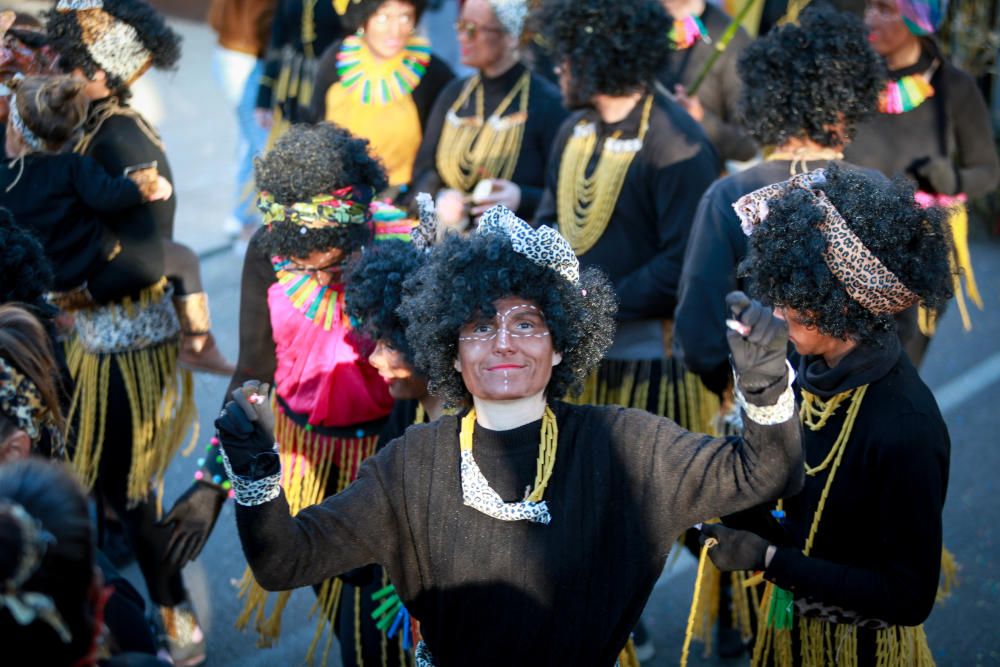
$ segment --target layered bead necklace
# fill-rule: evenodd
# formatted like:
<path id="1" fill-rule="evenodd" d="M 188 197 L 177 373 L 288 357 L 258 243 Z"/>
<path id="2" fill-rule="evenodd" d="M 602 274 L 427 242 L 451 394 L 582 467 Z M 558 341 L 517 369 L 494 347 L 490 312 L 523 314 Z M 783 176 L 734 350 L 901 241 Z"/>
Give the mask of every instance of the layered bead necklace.
<path id="1" fill-rule="evenodd" d="M 558 180 L 557 203 L 559 230 L 578 256 L 590 250 L 604 233 L 616 205 L 629 168 L 638 152 L 642 149 L 643 141 L 648 129 L 654 96 L 648 95 L 645 100 L 637 137 L 630 139 L 621 139 L 621 131 L 616 131 L 603 141 L 603 145 L 598 144 L 596 123 L 583 120 L 575 126 L 562 155 Z M 597 151 L 601 152 L 591 176 L 587 176 L 587 169 Z"/>
<path id="2" fill-rule="evenodd" d="M 485 95 L 480 75 L 472 76 L 446 115 L 436 153 L 436 164 L 439 175 L 448 187 L 468 194 L 481 179 L 490 178 L 511 179 L 520 154 L 527 114 L 530 86 L 530 73 L 526 70 L 489 117 L 485 117 Z M 476 111 L 474 116 L 462 117 L 457 114 L 474 92 Z M 515 99 L 518 99 L 518 111 L 503 116 Z"/>
<path id="3" fill-rule="evenodd" d="M 528 490 L 523 501 L 506 503 L 489 485 L 473 457 L 474 432 L 476 421 L 476 412 L 474 408 L 462 419 L 460 435 L 461 478 L 464 504 L 491 517 L 505 521 L 527 520 L 536 523 L 547 524 L 552 520 L 543 497 L 554 467 L 558 443 L 558 427 L 555 416 L 550 407 L 546 406 L 542 419 L 540 444 L 536 465 L 536 474 L 533 488 Z"/>
<path id="4" fill-rule="evenodd" d="M 887 114 L 900 114 L 908 112 L 916 108 L 936 93 L 930 81 L 940 63 L 936 59 L 924 73 L 917 73 L 901 77 L 897 80 L 889 80 L 879 95 L 879 112 Z"/>
<path id="5" fill-rule="evenodd" d="M 684 50 L 691 47 L 699 40 L 711 45 L 712 41 L 706 28 L 700 18 L 696 16 L 689 16 L 682 19 L 674 20 L 671 28 L 667 35 L 673 50 Z"/>

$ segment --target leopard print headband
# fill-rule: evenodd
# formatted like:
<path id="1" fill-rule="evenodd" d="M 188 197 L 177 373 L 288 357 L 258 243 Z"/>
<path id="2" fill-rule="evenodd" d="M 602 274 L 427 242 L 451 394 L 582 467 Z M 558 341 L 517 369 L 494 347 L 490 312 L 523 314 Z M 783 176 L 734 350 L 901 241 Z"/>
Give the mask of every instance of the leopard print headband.
<path id="1" fill-rule="evenodd" d="M 537 265 L 549 268 L 572 283 L 579 283 L 579 261 L 569 243 L 553 228 L 545 226 L 534 229 L 503 205 L 496 205 L 486 211 L 480 219 L 477 230 L 481 234 L 496 234 L 509 239 L 515 252 L 522 255 Z"/>
<path id="2" fill-rule="evenodd" d="M 60 0 L 56 7 L 57 11 L 64 13 L 73 12 L 81 31 L 83 42 L 92 60 L 99 67 L 128 86 L 144 74 L 152 64 L 153 58 L 152 54 L 144 45 L 137 30 L 131 25 L 117 18 L 103 9 L 103 0 Z"/>
<path id="3" fill-rule="evenodd" d="M 897 314 L 918 301 L 919 297 L 908 288 L 870 251 L 850 228 L 824 192 L 817 187 L 826 183 L 825 170 L 819 169 L 794 177 L 786 181 L 761 188 L 740 198 L 733 205 L 745 234 L 749 236 L 768 217 L 769 201 L 783 197 L 794 189 L 800 189 L 811 194 L 814 204 L 825 214 L 819 229 L 828 243 L 823 255 L 827 265 L 844 287 L 850 297 L 866 309 L 877 315 Z"/>
<path id="4" fill-rule="evenodd" d="M 26 432 L 34 447 L 38 445 L 43 433 L 47 432 L 50 440 L 51 454 L 53 458 L 64 458 L 65 450 L 61 434 L 44 402 L 42 395 L 35 383 L 26 375 L 21 372 L 0 355 L 0 414 L 12 421 L 17 428 Z"/>

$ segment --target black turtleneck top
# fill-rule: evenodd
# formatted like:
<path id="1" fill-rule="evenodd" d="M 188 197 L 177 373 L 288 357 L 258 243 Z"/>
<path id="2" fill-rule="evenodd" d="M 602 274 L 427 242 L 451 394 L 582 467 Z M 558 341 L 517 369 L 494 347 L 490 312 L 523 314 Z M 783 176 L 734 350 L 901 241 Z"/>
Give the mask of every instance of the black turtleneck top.
<path id="1" fill-rule="evenodd" d="M 556 132 L 566 116 L 559 90 L 553 84 L 532 72 L 528 100 L 527 117 L 519 156 L 511 180 L 521 188 L 521 204 L 515 213 L 525 219 L 531 219 L 539 203 L 545 183 L 545 168 Z M 437 99 L 425 128 L 425 133 L 415 161 L 411 193 L 426 192 L 433 194 L 445 186 L 437 170 L 437 152 L 443 125 L 447 115 L 469 79 L 453 81 L 443 89 Z M 484 115 L 488 118 L 527 70 L 523 64 L 517 63 L 506 72 L 492 79 L 480 74 L 483 88 Z M 476 116 L 475 93 L 455 112 L 461 117 Z M 514 100 L 504 116 L 520 111 L 518 101 Z"/>
<path id="2" fill-rule="evenodd" d="M 868 387 L 826 502 L 810 556 L 802 553 L 830 469 L 807 478 L 801 492 L 783 502 L 787 516 L 783 533 L 767 535 L 780 545 L 765 573 L 765 578 L 794 593 L 796 599 L 836 608 L 865 619 L 877 619 L 893 625 L 918 625 L 926 619 L 933 606 L 938 585 L 942 545 L 942 514 L 948 483 L 950 444 L 948 431 L 933 396 L 903 352 L 895 334 L 887 334 L 882 348 L 860 347 L 848 354 L 835 368 L 829 368 L 821 357 L 805 357 L 799 360 L 797 384 L 800 391 L 808 391 L 824 399 L 867 383 Z M 802 429 L 806 463 L 815 467 L 825 460 L 842 429 L 850 401 L 843 403 L 821 430 Z"/>
<path id="3" fill-rule="evenodd" d="M 743 161 L 752 159 L 757 151 L 756 143 L 739 122 L 737 107 L 742 83 L 737 70 L 737 63 L 743 50 L 750 40 L 744 29 L 740 27 L 700 86 L 697 94 L 705 113 L 701 123 L 714 147 L 722 160 L 736 160 Z M 671 95 L 678 83 L 688 88 L 692 85 L 704 66 L 715 51 L 715 46 L 729 26 L 732 20 L 720 9 L 707 3 L 704 12 L 700 17 L 712 41 L 708 43 L 700 39 L 687 49 L 670 51 L 666 65 L 656 78 Z"/>
<path id="4" fill-rule="evenodd" d="M 799 427 L 795 418 L 774 426 L 747 425 L 743 439 L 716 439 L 686 432 L 670 420 L 638 410 L 553 403 L 559 430 L 556 463 L 544 495 L 553 519 L 549 525 L 495 519 L 463 504 L 459 452 L 460 417 L 447 415 L 430 424 L 416 425 L 362 464 L 357 480 L 346 490 L 291 517 L 283 494 L 260 506 L 235 508 L 240 538 L 250 566 L 262 587 L 275 590 L 308 585 L 371 562 L 383 564 L 408 609 L 420 622 L 425 641 L 439 665 L 565 665 L 609 667 L 614 664 L 650 594 L 678 534 L 696 522 L 765 501 L 801 485 Z M 475 427 L 473 455 L 488 483 L 506 501 L 520 500 L 535 477 L 541 420 L 505 432 Z M 772 392 L 761 404 L 773 403 L 778 395 Z"/>
<path id="5" fill-rule="evenodd" d="M 907 75 L 927 72 L 937 57 L 938 65 L 930 81 L 935 91 L 934 95 L 912 110 L 899 114 L 879 113 L 859 126 L 851 144 L 845 151 L 846 160 L 859 165 L 874 168 L 889 176 L 903 174 L 916 181 L 918 188 L 932 194 L 936 193 L 931 184 L 916 175 L 915 170 L 921 163 L 935 157 L 949 157 L 957 171 L 959 191 L 971 197 L 981 196 L 993 190 L 1000 181 L 1000 165 L 995 148 L 990 114 L 982 95 L 973 78 L 939 56 L 933 55 L 938 49 L 931 42 L 925 42 L 923 54 L 914 66 L 890 72 L 890 79 L 897 80 Z"/>
<path id="6" fill-rule="evenodd" d="M 718 173 L 717 157 L 702 128 L 676 103 L 657 95 L 650 114 L 649 127 L 642 146 L 630 165 L 607 227 L 595 246 L 579 257 L 582 268 L 597 266 L 608 274 L 620 301 L 617 317 L 621 320 L 668 319 L 673 316 L 684 254 L 698 202 Z M 545 193 L 535 218 L 535 225 L 544 224 L 558 228 L 557 192 L 563 151 L 578 122 L 585 120 L 596 123 L 599 145 L 617 131 L 622 139 L 637 137 L 645 100 L 640 100 L 626 118 L 616 123 L 604 123 L 593 108 L 572 113 L 560 129 L 549 161 Z M 588 168 L 591 174 L 601 155 L 597 149 Z"/>

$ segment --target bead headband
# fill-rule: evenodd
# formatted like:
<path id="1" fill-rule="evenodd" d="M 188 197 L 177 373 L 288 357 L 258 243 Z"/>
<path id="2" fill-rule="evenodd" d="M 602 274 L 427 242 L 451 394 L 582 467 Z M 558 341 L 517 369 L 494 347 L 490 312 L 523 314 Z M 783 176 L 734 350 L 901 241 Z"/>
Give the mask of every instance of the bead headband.
<path id="1" fill-rule="evenodd" d="M 3 581 L 0 591 L 0 608 L 6 608 L 19 626 L 26 626 L 38 620 L 47 623 L 56 633 L 63 643 L 70 643 L 72 637 L 50 596 L 34 591 L 23 591 L 22 586 L 38 569 L 47 549 L 48 544 L 54 541 L 53 536 L 42 528 L 39 522 L 33 517 L 19 504 L 7 501 L 0 501 L 0 516 L 10 517 L 19 530 L 21 542 L 21 549 L 14 572 L 7 580 Z"/>
<path id="2" fill-rule="evenodd" d="M 827 243 L 823 255 L 825 263 L 843 286 L 851 298 L 869 311 L 877 315 L 895 314 L 918 302 L 919 297 L 903 284 L 863 243 L 851 229 L 823 191 L 817 188 L 826 183 L 825 170 L 818 169 L 795 177 L 786 181 L 761 188 L 740 198 L 733 205 L 745 234 L 751 235 L 756 227 L 765 221 L 769 212 L 769 201 L 783 197 L 794 190 L 800 190 L 809 194 L 813 204 L 823 212 L 824 219 L 818 227 Z"/>
<path id="3" fill-rule="evenodd" d="M 97 66 L 123 82 L 127 86 L 134 82 L 152 65 L 153 57 L 142 41 L 138 32 L 133 26 L 105 11 L 103 0 L 59 0 L 55 10 L 61 13 L 74 13 L 77 24 L 80 28 L 82 41 L 90 57 Z"/>
<path id="4" fill-rule="evenodd" d="M 11 124 L 18 132 L 22 137 L 25 143 L 34 151 L 43 151 L 46 147 L 46 143 L 39 137 L 27 126 L 19 112 L 17 106 L 17 94 L 11 96 L 9 106 L 9 117 Z"/>
<path id="5" fill-rule="evenodd" d="M 480 219 L 478 226 L 478 232 L 483 235 L 494 234 L 508 238 L 513 246 L 514 251 L 538 265 L 549 268 L 573 284 L 579 282 L 579 261 L 569 243 L 553 228 L 546 226 L 533 228 L 503 205 L 496 205 L 485 212 Z"/>
<path id="6" fill-rule="evenodd" d="M 26 375 L 22 373 L 4 358 L 0 355 L 0 414 L 12 421 L 18 429 L 22 430 L 27 434 L 33 445 L 39 442 L 44 431 L 49 432 L 51 451 L 53 458 L 63 458 L 65 453 L 61 433 L 52 419 L 51 413 L 45 405 L 41 393 L 35 383 Z"/>

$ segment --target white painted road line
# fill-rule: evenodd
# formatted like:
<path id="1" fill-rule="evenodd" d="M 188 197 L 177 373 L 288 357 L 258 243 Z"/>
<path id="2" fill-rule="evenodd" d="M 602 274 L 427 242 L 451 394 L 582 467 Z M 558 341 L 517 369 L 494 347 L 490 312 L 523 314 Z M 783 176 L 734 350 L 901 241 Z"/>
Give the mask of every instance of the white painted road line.
<path id="1" fill-rule="evenodd" d="M 933 392 L 936 398 L 941 412 L 945 414 L 958 407 L 965 402 L 1000 379 L 1000 351 L 976 366 L 966 371 Z"/>

